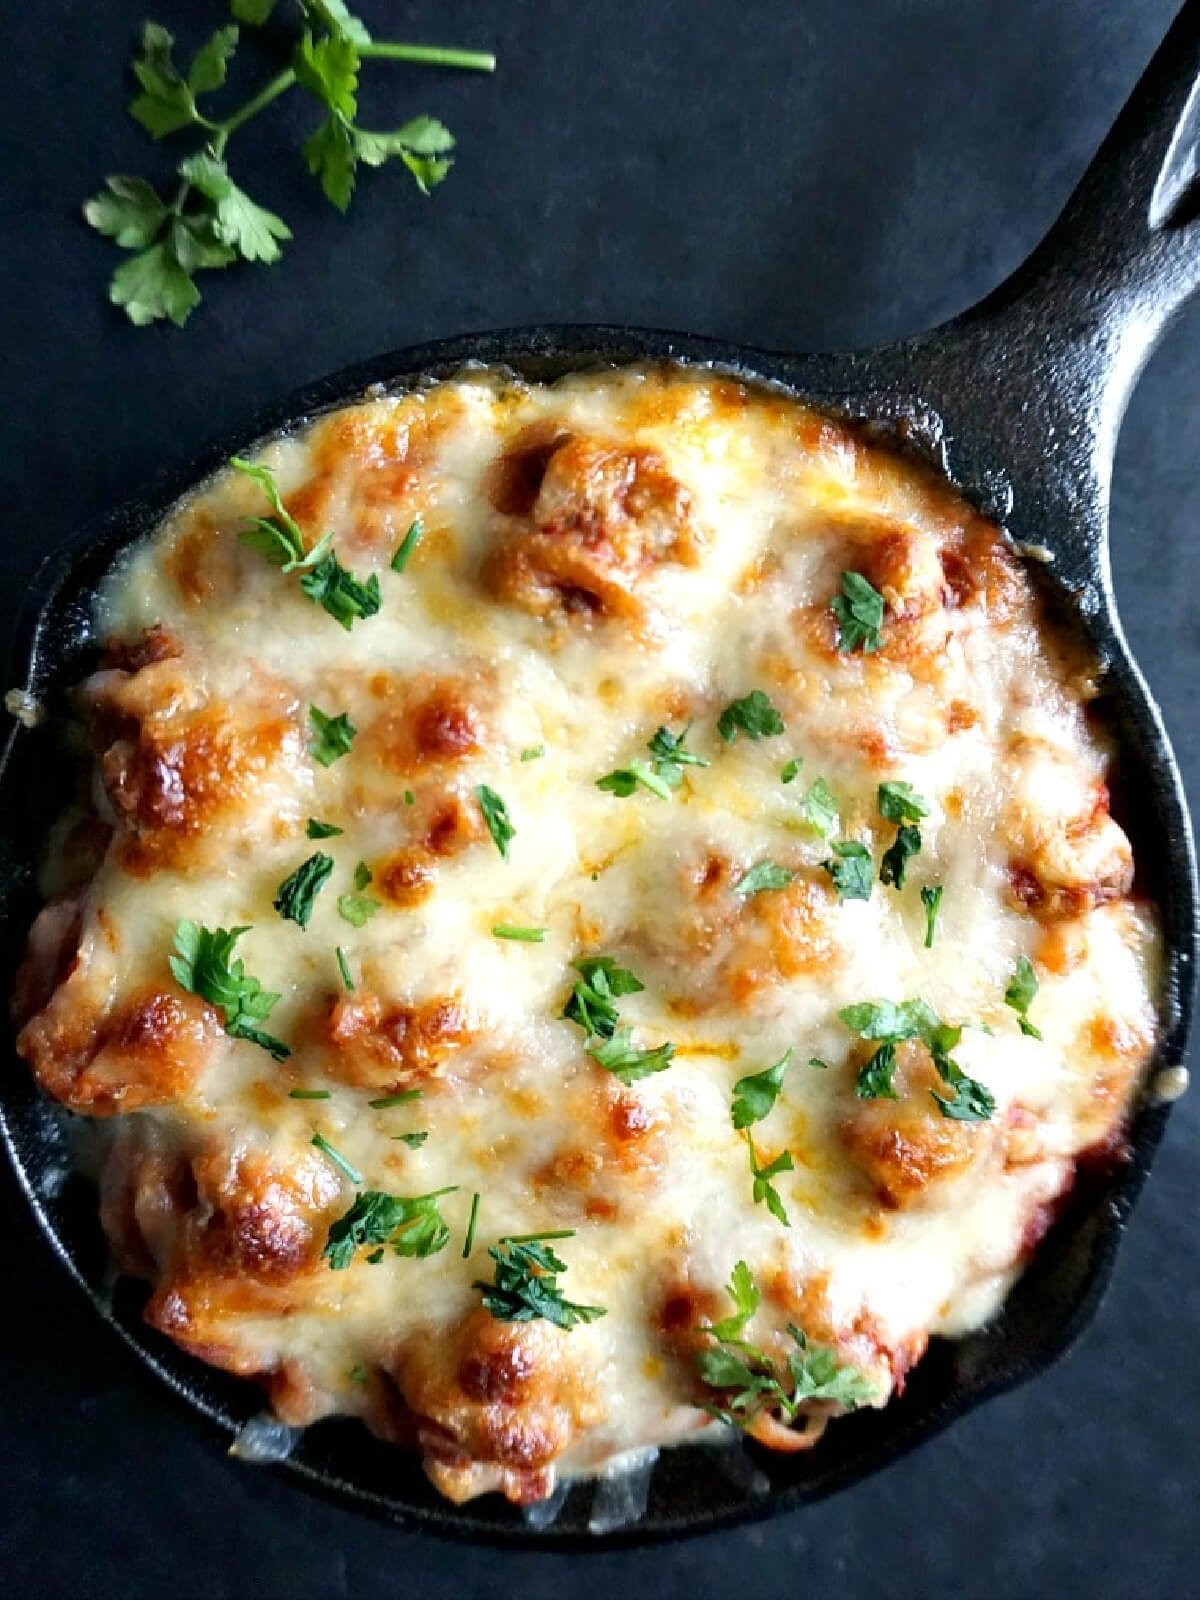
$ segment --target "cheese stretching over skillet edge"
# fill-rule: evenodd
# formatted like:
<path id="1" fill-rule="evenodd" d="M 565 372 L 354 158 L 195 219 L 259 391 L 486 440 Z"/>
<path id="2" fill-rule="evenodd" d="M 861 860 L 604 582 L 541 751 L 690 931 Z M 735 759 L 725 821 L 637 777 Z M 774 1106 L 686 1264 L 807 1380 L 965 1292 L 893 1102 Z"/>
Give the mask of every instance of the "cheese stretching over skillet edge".
<path id="1" fill-rule="evenodd" d="M 1050 625 L 1011 545 L 942 481 L 787 397 L 696 369 L 605 370 L 541 386 L 487 371 L 339 410 L 260 453 L 308 550 L 324 535 L 358 590 L 322 606 L 315 562 L 288 572 L 238 536 L 272 510 L 261 480 L 229 468 L 186 500 L 106 581 L 99 605 L 107 658 L 77 695 L 92 754 L 92 796 L 57 827 L 41 912 L 15 996 L 21 1051 L 50 1095 L 105 1124 L 101 1213 L 120 1266 L 151 1281 L 148 1321 L 204 1360 L 263 1382 L 277 1414 L 296 1425 L 347 1412 L 422 1456 L 432 1480 L 454 1500 L 494 1490 L 526 1503 L 636 1451 L 696 1436 L 717 1408 L 773 1448 L 805 1448 L 850 1401 L 884 1405 L 934 1335 L 961 1335 L 994 1314 L 1088 1154 L 1114 1150 L 1158 1031 L 1159 939 L 1154 909 L 1131 895 L 1131 850 L 1107 805 L 1108 747 L 1088 721 L 1095 664 Z M 240 1031 L 220 992 L 171 968 L 179 923 L 242 932 L 232 953 L 277 1001 Z M 410 1200 L 442 1191 L 422 1252 L 366 1230 L 331 1255 L 330 1229 L 373 1194 Z M 573 1021 L 562 1012 L 601 955 L 642 984 Z M 300 926 L 274 907 L 281 885 L 316 854 L 332 859 Z M 518 1236 L 550 1233 L 559 1271 L 526 1257 L 515 1301 L 495 1293 Z M 883 601 L 882 622 L 858 631 L 831 608 L 850 572 Z M 907 1030 L 846 1021 L 848 1006 L 923 1001 L 926 1023 Z M 714 1350 L 776 1380 L 741 1409 Z M 736 1311 L 726 1287 L 738 1262 L 757 1291 L 723 1344 L 709 1326 Z M 904 825 L 920 833 L 899 886 L 880 872 Z M 734 1086 L 791 1053 L 786 1064 L 733 1120 Z M 555 1302 L 604 1312 L 510 1318 L 549 1284 Z M 900 784 L 925 814 L 887 817 L 881 786 Z M 964 1079 L 974 1114 L 946 1115 Z M 321 735 L 309 709 L 350 722 Z M 682 731 L 692 763 L 662 758 Z"/>

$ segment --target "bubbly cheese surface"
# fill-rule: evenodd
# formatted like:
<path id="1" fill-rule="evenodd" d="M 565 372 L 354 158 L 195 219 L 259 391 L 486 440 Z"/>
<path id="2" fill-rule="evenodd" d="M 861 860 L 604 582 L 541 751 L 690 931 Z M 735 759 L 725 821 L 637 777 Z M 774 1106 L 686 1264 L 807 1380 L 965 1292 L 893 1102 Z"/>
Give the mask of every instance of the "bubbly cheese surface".
<path id="1" fill-rule="evenodd" d="M 782 1362 L 794 1323 L 888 1398 L 933 1334 L 962 1334 L 993 1314 L 1070 1184 L 1080 1154 L 1114 1144 L 1157 1035 L 1158 935 L 1154 909 L 1132 898 L 1130 846 L 1107 808 L 1108 747 L 1087 721 L 1094 665 L 1049 625 L 1014 549 L 944 483 L 791 399 L 703 371 L 663 368 L 595 372 L 543 387 L 480 370 L 417 392 L 366 398 L 261 451 L 309 547 L 326 534 L 347 571 L 379 582 L 379 609 L 346 627 L 238 534 L 271 509 L 258 482 L 230 469 L 196 492 L 107 581 L 100 604 L 109 657 L 79 694 L 94 757 L 93 809 L 59 827 L 50 884 L 17 993 L 22 1048 L 45 1088 L 76 1111 L 111 1119 L 102 1216 L 123 1265 L 153 1282 L 150 1321 L 203 1359 L 263 1381 L 280 1416 L 301 1423 L 341 1411 L 422 1452 L 432 1480 L 455 1499 L 494 1489 L 526 1502 L 625 1453 L 694 1435 L 723 1398 L 699 1377 L 704 1325 L 732 1310 L 724 1285 L 744 1260 L 763 1294 L 745 1335 Z M 875 1048 L 838 1016 L 848 1005 L 919 999 L 962 1034 L 952 1058 L 995 1102 L 981 1121 L 943 1115 L 946 1085 L 920 1039 L 897 1045 L 892 1098 L 861 1099 L 858 1075 Z M 218 1007 L 178 985 L 168 963 L 180 920 L 243 932 L 235 953 L 278 1001 L 260 1026 L 291 1049 L 284 1060 L 226 1030 Z M 562 1229 L 560 1290 L 605 1315 L 573 1327 L 498 1320 L 483 1302 L 499 1239 Z M 361 1250 L 339 1271 L 322 1255 L 331 1227 L 367 1189 L 408 1198 L 439 1190 L 450 1243 L 425 1258 Z M 635 1049 L 674 1046 L 667 1068 L 626 1084 L 589 1054 L 587 1032 L 562 1014 L 582 961 L 605 954 L 644 985 L 616 1002 Z M 878 649 L 841 649 L 832 603 L 846 571 L 863 575 L 886 602 Z M 879 879 L 898 825 L 880 815 L 879 784 L 907 782 L 927 809 L 902 888 Z M 599 789 L 607 773 L 655 765 L 647 744 L 665 726 L 700 758 L 667 793 Z M 274 909 L 279 885 L 317 851 L 335 863 L 303 929 Z M 776 1102 L 747 1130 L 732 1125 L 734 1084 L 792 1054 Z M 721 711 L 758 689 L 778 712 L 784 731 L 721 737 Z M 846 840 L 870 852 L 870 898 L 841 900 L 828 864 Z M 348 752 L 325 766 L 315 759 L 311 706 L 354 727 Z M 1038 979 L 1026 1034 L 1004 994 L 1023 956 Z M 501 797 L 515 831 L 501 853 L 482 813 L 480 786 Z M 774 1184 L 787 1224 L 755 1195 L 752 1170 L 788 1153 Z M 837 802 L 837 823 L 822 833 L 805 801 L 819 778 Z M 783 886 L 741 893 L 745 873 L 766 861 L 782 868 Z M 783 1449 L 810 1437 L 766 1415 L 754 1431 Z M 389 563 L 415 518 L 422 530 L 401 572 Z M 930 945 L 921 888 L 943 889 Z M 540 942 L 497 937 L 497 926 L 541 930 Z M 462 1252 L 473 1194 L 480 1196 L 472 1251 Z M 317 1133 L 362 1180 L 359 1185 L 312 1140 Z M 341 830 L 312 840 L 309 818 Z"/>

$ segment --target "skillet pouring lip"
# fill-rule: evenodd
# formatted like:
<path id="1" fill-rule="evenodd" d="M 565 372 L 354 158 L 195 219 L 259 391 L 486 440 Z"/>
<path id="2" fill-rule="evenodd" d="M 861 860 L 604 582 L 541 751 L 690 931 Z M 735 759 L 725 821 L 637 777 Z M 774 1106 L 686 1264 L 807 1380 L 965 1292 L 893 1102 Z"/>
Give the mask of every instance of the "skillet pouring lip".
<path id="1" fill-rule="evenodd" d="M 1144 1095 L 1131 1120 L 1128 1162 L 1081 1173 L 1065 1214 L 1043 1240 L 997 1318 L 983 1330 L 954 1342 L 936 1340 L 887 1408 L 842 1418 L 815 1450 L 785 1457 L 748 1447 L 679 1446 L 663 1452 L 653 1474 L 646 1513 L 635 1523 L 594 1531 L 589 1526 L 600 1488 L 575 1485 L 553 1523 L 536 1529 L 495 1494 L 455 1507 L 431 1489 L 413 1456 L 373 1439 L 359 1423 L 319 1423 L 305 1432 L 284 1466 L 305 1487 L 400 1525 L 458 1538 L 552 1550 L 613 1548 L 701 1533 L 789 1511 L 859 1481 L 932 1436 L 979 1403 L 1044 1371 L 1066 1352 L 1095 1314 L 1110 1278 L 1121 1235 L 1166 1125 L 1170 1107 Z M 120 551 L 154 529 L 170 506 L 234 455 L 374 390 L 400 390 L 448 376 L 467 365 L 507 367 L 526 377 L 547 380 L 590 367 L 670 361 L 709 366 L 748 382 L 778 386 L 802 402 L 868 420 L 881 395 L 910 406 L 915 397 L 895 392 L 885 351 L 875 367 L 871 355 L 791 357 L 679 333 L 569 324 L 458 336 L 388 353 L 303 387 L 176 472 L 164 473 L 89 533 L 49 556 L 31 583 L 18 625 L 9 678 L 40 696 L 58 696 L 83 675 L 92 643 L 88 617 L 95 586 Z M 0 1088 L 0 1134 L 41 1233 L 101 1316 L 155 1376 L 229 1437 L 263 1407 L 256 1388 L 185 1355 L 139 1320 L 145 1292 L 123 1278 L 113 1285 L 91 1187 L 69 1171 L 68 1134 L 21 1062 Z M 1196 917 L 1190 833 L 1174 758 L 1115 620 L 1104 612 L 1083 624 L 1112 671 L 1122 751 L 1129 733 L 1136 762 L 1153 778 L 1150 815 L 1134 839 L 1147 838 L 1159 861 L 1153 887 L 1163 909 L 1170 983 L 1164 1034 L 1151 1071 L 1182 1060 L 1191 1013 Z M 14 724 L 0 754 L 0 971 L 10 986 L 37 900 L 33 866 L 39 829 L 25 794 L 36 738 Z"/>

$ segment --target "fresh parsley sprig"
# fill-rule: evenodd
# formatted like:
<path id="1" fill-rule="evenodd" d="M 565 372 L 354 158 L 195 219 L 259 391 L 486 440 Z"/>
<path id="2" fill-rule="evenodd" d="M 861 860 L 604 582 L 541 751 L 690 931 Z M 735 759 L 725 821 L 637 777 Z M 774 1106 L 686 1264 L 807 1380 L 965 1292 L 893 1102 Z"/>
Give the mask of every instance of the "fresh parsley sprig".
<path id="1" fill-rule="evenodd" d="M 582 1323 L 590 1323 L 607 1314 L 604 1308 L 567 1301 L 558 1284 L 558 1276 L 567 1270 L 567 1265 L 550 1246 L 549 1240 L 573 1236 L 572 1229 L 551 1234 L 504 1238 L 487 1251 L 495 1264 L 493 1283 L 476 1280 L 472 1286 L 481 1291 L 483 1306 L 499 1321 L 522 1322 L 544 1319 L 566 1331 Z"/>
<path id="2" fill-rule="evenodd" d="M 293 921 L 303 929 L 307 928 L 317 896 L 333 871 L 334 857 L 316 851 L 280 884 L 273 905 L 280 916 Z"/>
<path id="3" fill-rule="evenodd" d="M 838 840 L 831 843 L 833 855 L 821 863 L 832 879 L 840 904 L 850 900 L 870 900 L 873 875 L 873 864 L 869 850 L 860 842 L 852 840 Z"/>
<path id="4" fill-rule="evenodd" d="M 784 719 L 765 692 L 754 688 L 744 696 L 729 703 L 719 715 L 717 727 L 722 740 L 733 743 L 740 733 L 753 740 L 780 735 L 785 731 Z"/>
<path id="5" fill-rule="evenodd" d="M 882 629 L 885 612 L 884 596 L 863 576 L 854 570 L 841 573 L 841 593 L 831 601 L 830 608 L 838 625 L 838 651 L 848 654 L 860 649 L 863 654 L 876 652 L 883 644 Z"/>
<path id="6" fill-rule="evenodd" d="M 268 1051 L 277 1060 L 284 1060 L 292 1053 L 286 1044 L 256 1026 L 268 1017 L 281 995 L 264 990 L 259 980 L 245 973 L 243 961 L 232 956 L 240 936 L 249 931 L 249 926 L 210 929 L 183 918 L 177 925 L 174 943 L 175 954 L 169 957 L 170 971 L 182 987 L 223 1011 L 225 1031 L 232 1037 L 245 1039 Z"/>
<path id="7" fill-rule="evenodd" d="M 223 86 L 244 25 L 261 26 L 274 10 L 274 0 L 231 0 L 235 22 L 217 29 L 182 70 L 174 60 L 174 37 L 158 23 L 146 22 L 132 70 L 140 88 L 129 107 L 131 116 L 157 141 L 185 131 L 199 136 L 201 145 L 177 164 L 174 194 L 161 194 L 144 179 L 124 175 L 107 178 L 105 190 L 84 204 L 87 223 L 134 255 L 115 270 L 109 296 L 138 327 L 165 318 L 181 327 L 202 297 L 194 279 L 199 271 L 225 268 L 239 261 L 273 265 L 292 234 L 282 218 L 256 203 L 232 178 L 225 153 L 232 135 L 295 86 L 315 99 L 325 116 L 303 145 L 302 158 L 330 201 L 342 212 L 349 206 L 360 164 L 375 167 L 397 158 L 425 196 L 447 176 L 455 140 L 443 123 L 423 114 L 386 133 L 368 130 L 357 124 L 358 75 L 363 61 L 381 59 L 491 72 L 496 64 L 491 53 L 375 41 L 341 0 L 298 0 L 304 26 L 288 65 L 228 115 L 214 116 L 208 97 Z"/>
<path id="8" fill-rule="evenodd" d="M 734 1128 L 741 1130 L 764 1119 L 773 1108 L 781 1091 L 784 1075 L 790 1063 L 793 1051 L 790 1047 L 775 1064 L 758 1073 L 745 1076 L 735 1083 L 731 1115 Z"/>
<path id="9" fill-rule="evenodd" d="M 760 1167 L 752 1136 L 747 1129 L 745 1134 L 753 1183 L 753 1203 L 765 1203 L 773 1216 L 785 1227 L 790 1227 L 790 1221 L 781 1199 L 771 1180 L 781 1173 L 794 1170 L 794 1164 L 791 1152 L 784 1150 L 766 1166 Z"/>
<path id="10" fill-rule="evenodd" d="M 615 1001 L 625 995 L 642 992 L 645 987 L 631 970 L 620 967 L 611 956 L 586 957 L 572 964 L 582 976 L 575 983 L 562 1015 L 582 1028 L 588 1035 L 611 1039 L 616 1031 L 619 1015 Z"/>

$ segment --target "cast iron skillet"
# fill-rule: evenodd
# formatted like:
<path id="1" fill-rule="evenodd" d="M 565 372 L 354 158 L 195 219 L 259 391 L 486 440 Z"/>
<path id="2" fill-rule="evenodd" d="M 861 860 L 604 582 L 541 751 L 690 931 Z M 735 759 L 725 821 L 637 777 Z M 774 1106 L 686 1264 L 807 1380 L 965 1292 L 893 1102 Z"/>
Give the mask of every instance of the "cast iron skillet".
<path id="1" fill-rule="evenodd" d="M 1164 1037 L 1155 1070 L 1181 1062 L 1191 1007 L 1197 907 L 1190 830 L 1177 768 L 1155 707 L 1127 650 L 1113 604 L 1106 544 L 1110 471 L 1116 433 L 1131 386 L 1167 320 L 1199 284 L 1200 0 L 1190 0 L 1058 222 L 1030 260 L 980 306 L 925 337 L 862 352 L 798 357 L 733 348 L 713 340 L 615 327 L 550 327 L 456 338 L 390 354 L 302 390 L 109 519 L 93 536 L 51 559 L 35 581 L 19 638 L 14 681 L 53 706 L 91 664 L 90 596 L 117 551 L 153 528 L 175 498 L 226 460 L 285 426 L 356 398 L 371 384 L 392 388 L 451 374 L 467 360 L 503 364 L 531 377 L 549 378 L 598 364 L 666 360 L 702 363 L 785 387 L 935 456 L 968 496 L 1023 540 L 1053 552 L 1048 581 L 1077 616 L 1107 669 L 1108 707 L 1120 741 L 1122 783 L 1117 796 L 1145 884 L 1162 908 L 1168 953 Z M 883 1410 L 840 1420 L 811 1453 L 734 1455 L 700 1446 L 667 1451 L 654 1471 L 644 1517 L 606 1537 L 633 1541 L 699 1531 L 806 1503 L 865 1476 L 995 1392 L 1035 1375 L 1059 1357 L 1095 1311 L 1111 1271 L 1119 1237 L 1163 1131 L 1167 1108 L 1148 1096 L 1132 1122 L 1130 1163 L 1081 1177 L 1070 1212 L 1048 1236 L 998 1321 L 961 1343 L 935 1343 L 902 1397 Z M 60 1125 L 14 1060 L 3 1081 L 0 1116 L 14 1166 L 47 1240 L 106 1319 L 159 1377 L 229 1434 L 260 1408 L 257 1392 L 186 1357 L 140 1323 L 143 1293 L 127 1282 L 110 1283 L 92 1192 L 70 1172 Z M 494 1495 L 458 1509 L 439 1499 L 407 1455 L 371 1441 L 356 1424 L 334 1422 L 307 1431 L 287 1465 L 306 1484 L 400 1522 L 447 1533 L 560 1548 L 595 1543 L 610 1515 L 601 1490 L 579 1486 L 550 1526 L 535 1529 Z M 31 866 L 54 810 L 52 735 L 13 729 L 0 766 L 0 977 L 12 971 L 37 901 Z"/>

